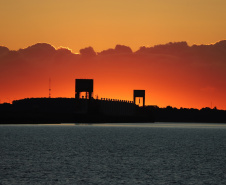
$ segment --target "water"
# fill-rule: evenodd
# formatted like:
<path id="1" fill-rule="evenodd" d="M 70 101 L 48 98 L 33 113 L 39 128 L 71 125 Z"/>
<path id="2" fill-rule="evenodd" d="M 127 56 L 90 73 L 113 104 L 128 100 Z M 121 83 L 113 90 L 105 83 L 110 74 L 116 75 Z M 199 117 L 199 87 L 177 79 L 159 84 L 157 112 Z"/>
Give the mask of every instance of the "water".
<path id="1" fill-rule="evenodd" d="M 80 185 L 85 184 L 130 184 L 201 184 L 214 184 L 218 185 L 222 184 L 226 184 L 226 125 L 212 124 L 167 124 L 160 123 L 156 124 L 115 124 L 93 125 L 52 125 L 0 126 L 0 184 L 76 184 Z"/>

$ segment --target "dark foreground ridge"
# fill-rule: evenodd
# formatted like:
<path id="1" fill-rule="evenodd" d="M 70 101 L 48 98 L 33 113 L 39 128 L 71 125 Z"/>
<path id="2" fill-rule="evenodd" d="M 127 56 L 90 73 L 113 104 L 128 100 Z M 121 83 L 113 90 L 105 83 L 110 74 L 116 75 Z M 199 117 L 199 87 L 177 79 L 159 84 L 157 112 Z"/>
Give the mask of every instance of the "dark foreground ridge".
<path id="1" fill-rule="evenodd" d="M 206 108 L 200 110 L 196 109 L 190 109 L 180 108 L 182 109 L 173 108 L 169 106 L 165 108 L 160 108 L 156 106 L 150 106 L 140 107 L 132 102 L 111 100 L 86 99 L 64 98 L 31 98 L 13 101 L 12 104 L 5 103 L 0 105 L 0 124 L 25 124 L 48 123 L 119 123 L 124 123 L 128 122 L 132 123 L 151 122 L 203 122 L 222 123 L 226 123 L 226 110 L 221 110 Z"/>

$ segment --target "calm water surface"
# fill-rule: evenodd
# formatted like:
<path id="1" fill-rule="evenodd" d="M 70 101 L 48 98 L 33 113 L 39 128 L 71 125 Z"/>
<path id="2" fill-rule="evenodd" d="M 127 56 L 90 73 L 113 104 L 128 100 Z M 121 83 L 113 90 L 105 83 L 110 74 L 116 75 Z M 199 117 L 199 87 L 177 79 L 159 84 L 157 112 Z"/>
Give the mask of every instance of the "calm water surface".
<path id="1" fill-rule="evenodd" d="M 93 184 L 191 184 L 212 184 L 221 185 L 226 184 L 226 125 L 220 124 L 168 124 L 158 123 L 156 124 L 123 124 L 81 125 L 26 125 L 15 126 L 10 125 L 0 126 L 0 185 L 10 184 L 76 184 L 80 185 Z"/>

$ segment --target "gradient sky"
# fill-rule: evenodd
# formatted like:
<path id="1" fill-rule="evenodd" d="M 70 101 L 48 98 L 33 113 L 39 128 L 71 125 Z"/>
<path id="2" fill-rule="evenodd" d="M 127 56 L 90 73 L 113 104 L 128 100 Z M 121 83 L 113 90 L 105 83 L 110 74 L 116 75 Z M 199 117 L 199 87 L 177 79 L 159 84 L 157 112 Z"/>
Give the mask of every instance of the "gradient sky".
<path id="1" fill-rule="evenodd" d="M 135 52 L 142 46 L 150 47 L 159 44 L 164 44 L 170 42 L 186 41 L 191 46 L 194 44 L 212 44 L 226 39 L 226 0 L 0 0 L 0 14 L 1 18 L 0 39 L 0 46 L 5 46 L 11 50 L 17 50 L 21 48 L 26 48 L 37 43 L 48 43 L 57 48 L 63 46 L 71 49 L 73 53 L 79 53 L 80 49 L 90 46 L 97 52 L 113 48 L 118 44 L 128 46 Z M 211 102 L 218 107 L 222 109 L 226 109 L 225 88 L 225 65 L 221 59 L 221 64 L 216 68 L 193 66 L 190 74 L 184 65 L 177 68 L 176 64 L 167 66 L 167 62 L 162 67 L 161 60 L 165 63 L 164 59 L 160 59 L 158 65 L 152 66 L 152 62 L 147 64 L 144 58 L 142 65 L 138 67 L 142 79 L 136 78 L 138 60 L 134 64 L 134 68 L 130 71 L 127 67 L 132 63 L 120 59 L 118 66 L 122 63 L 124 68 L 120 69 L 113 62 L 117 62 L 117 58 L 112 61 L 113 67 L 111 72 L 112 78 L 108 77 L 111 83 L 108 87 L 101 79 L 110 74 L 97 70 L 100 75 L 92 73 L 92 69 L 83 76 L 79 75 L 79 71 L 71 71 L 67 78 L 67 82 L 62 81 L 61 76 L 52 76 L 53 86 L 61 80 L 63 85 L 70 82 L 70 88 L 65 88 L 63 93 L 62 86 L 55 88 L 55 92 L 61 92 L 57 96 L 64 96 L 68 97 L 73 96 L 74 90 L 74 78 L 95 78 L 98 92 L 102 97 L 115 98 L 119 98 L 132 100 L 132 93 L 133 88 L 137 88 L 146 89 L 148 93 L 152 93 L 149 99 L 147 97 L 147 103 L 162 106 L 172 105 L 178 107 L 190 107 L 199 108 L 207 106 L 211 106 Z M 33 96 L 42 96 L 44 91 L 40 89 L 40 93 L 34 94 L 32 85 L 31 93 L 28 96 L 28 90 L 15 97 L 9 93 L 19 92 L 18 89 L 9 89 L 0 93 L 2 102 L 4 101 Z M 5 84 L 5 86 L 12 86 L 15 77 L 2 70 L 0 77 L 0 82 Z M 24 82 L 28 79 L 23 88 L 29 88 L 30 81 L 31 76 L 22 74 Z M 45 89 L 48 89 L 48 85 L 49 73 L 39 83 L 47 82 Z M 125 78 L 122 74 L 123 69 L 127 70 L 131 78 Z M 153 75 L 159 75 L 159 70 L 162 74 L 159 80 L 151 81 L 156 77 Z M 12 69 L 16 71 L 15 74 L 20 74 L 17 70 L 20 66 L 16 64 Z M 214 80 L 207 75 L 214 70 Z M 75 64 L 86 69 L 86 64 Z M 122 93 L 112 97 L 113 94 L 117 94 L 119 90 L 124 90 Z M 65 73 L 67 73 L 66 66 L 62 67 L 55 71 L 59 71 L 65 67 Z M 100 66 L 105 63 L 99 58 L 94 60 L 100 60 Z M 154 72 L 147 77 L 145 75 L 149 73 L 151 69 Z M 217 81 L 222 75 L 221 84 Z M 168 58 L 167 61 L 174 62 L 178 62 Z M 121 77 L 115 78 L 121 71 Z M 111 65 L 103 67 L 107 70 Z M 216 89 L 214 95 L 211 89 Z M 143 73 L 143 69 L 147 70 L 145 74 Z M 193 86 L 186 86 L 190 83 Z M 149 60 L 154 63 L 154 59 Z M 96 64 L 92 64 L 94 69 Z M 204 75 L 206 80 L 202 80 Z M 34 77 L 39 79 L 39 75 Z M 195 71 L 196 76 L 192 75 Z M 190 92 L 191 87 L 194 91 Z M 2 66 L 5 65 L 3 60 Z M 11 79 L 8 81 L 4 79 Z M 205 93 L 207 90 L 209 94 Z M 195 99 L 198 101 L 191 101 Z M 171 75 L 170 79 L 167 78 Z"/>
<path id="2" fill-rule="evenodd" d="M 6 46 L 12 50 L 16 50 L 20 48 L 24 48 L 36 43 L 41 42 L 49 43 L 56 47 L 64 46 L 69 48 L 76 53 L 83 47 L 92 46 L 97 51 L 113 47 L 117 44 L 129 45 L 133 50 L 137 50 L 141 46 L 152 46 L 156 44 L 164 44 L 169 42 L 182 41 L 187 41 L 189 45 L 196 44 L 208 44 L 225 39 L 226 27 L 226 0 L 0 0 L 0 12 L 1 19 L 0 40 L 0 44 Z"/>

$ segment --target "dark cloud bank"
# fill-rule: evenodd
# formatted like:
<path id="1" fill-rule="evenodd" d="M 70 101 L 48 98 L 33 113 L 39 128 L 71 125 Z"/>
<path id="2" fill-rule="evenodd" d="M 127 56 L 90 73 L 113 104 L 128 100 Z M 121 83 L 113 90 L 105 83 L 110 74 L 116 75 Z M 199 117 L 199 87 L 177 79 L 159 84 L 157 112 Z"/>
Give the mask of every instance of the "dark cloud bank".
<path id="1" fill-rule="evenodd" d="M 96 52 L 91 46 L 80 50 L 80 54 L 75 54 L 66 48 L 56 49 L 49 44 L 43 43 L 39 43 L 13 52 L 6 47 L 0 45 L 0 77 L 1 89 L 0 96 L 5 96 L 4 92 L 8 92 L 9 96 L 22 98 L 22 91 L 26 90 L 30 96 L 37 96 L 34 92 L 38 89 L 47 88 L 42 84 L 50 77 L 58 79 L 59 89 L 64 85 L 67 89 L 67 80 L 77 78 L 95 78 L 104 84 L 103 78 L 111 83 L 116 83 L 114 80 L 122 79 L 121 83 L 131 83 L 135 80 L 145 81 L 144 85 L 149 85 L 151 89 L 159 88 L 163 91 L 167 89 L 163 89 L 166 83 L 169 92 L 171 91 L 170 86 L 175 89 L 187 91 L 187 84 L 193 85 L 193 88 L 197 90 L 203 89 L 204 91 L 218 89 L 218 91 L 225 93 L 226 81 L 226 39 L 215 44 L 207 45 L 196 45 L 190 46 L 185 42 L 178 42 L 159 45 L 152 47 L 142 47 L 138 50 L 133 52 L 130 47 L 122 45 L 118 45 L 114 48 Z M 19 95 L 15 96 L 15 91 Z"/>
<path id="2" fill-rule="evenodd" d="M 92 57 L 97 56 L 95 57 L 102 56 L 109 56 L 113 57 L 116 55 L 125 55 L 135 57 L 148 57 L 146 56 L 153 57 L 162 57 L 166 58 L 175 57 L 180 57 L 183 59 L 193 60 L 195 59 L 211 61 L 211 60 L 218 61 L 224 60 L 226 55 L 226 39 L 211 45 L 194 45 L 190 46 L 185 42 L 176 42 L 172 43 L 172 42 L 166 44 L 160 45 L 156 45 L 153 47 L 140 47 L 140 49 L 134 52 L 132 51 L 130 47 L 122 45 L 116 45 L 115 48 L 111 48 L 100 52 L 95 52 L 95 50 L 91 47 L 80 49 L 80 54 L 74 54 L 69 50 L 65 48 L 56 49 L 49 44 L 45 43 L 38 43 L 34 45 L 28 47 L 24 49 L 20 49 L 17 51 L 12 51 L 5 47 L 0 45 L 0 66 L 4 60 L 13 61 L 13 59 L 20 60 L 30 60 L 34 59 L 36 60 L 40 59 L 47 60 L 51 59 L 56 61 L 60 58 L 65 57 L 70 57 L 71 59 L 75 59 L 75 57 L 81 56 Z"/>

